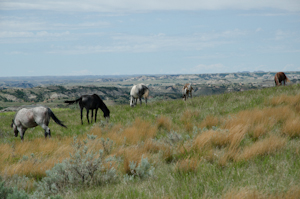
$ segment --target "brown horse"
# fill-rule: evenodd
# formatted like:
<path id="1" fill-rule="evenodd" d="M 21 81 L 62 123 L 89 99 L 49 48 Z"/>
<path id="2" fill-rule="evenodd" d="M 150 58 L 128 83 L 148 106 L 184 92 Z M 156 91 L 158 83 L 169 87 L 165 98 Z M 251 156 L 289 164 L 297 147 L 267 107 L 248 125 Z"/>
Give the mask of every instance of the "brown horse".
<path id="1" fill-rule="evenodd" d="M 191 84 L 192 83 L 186 83 L 183 88 L 182 91 L 183 94 L 182 97 L 185 102 L 186 100 L 189 96 L 189 94 L 192 99 L 192 92 L 193 88 Z"/>
<path id="2" fill-rule="evenodd" d="M 290 82 L 290 81 L 287 77 L 284 72 L 279 72 L 277 73 L 276 73 L 274 77 L 275 85 L 278 86 L 282 84 L 281 82 L 283 82 L 285 86 L 285 82 Z"/>

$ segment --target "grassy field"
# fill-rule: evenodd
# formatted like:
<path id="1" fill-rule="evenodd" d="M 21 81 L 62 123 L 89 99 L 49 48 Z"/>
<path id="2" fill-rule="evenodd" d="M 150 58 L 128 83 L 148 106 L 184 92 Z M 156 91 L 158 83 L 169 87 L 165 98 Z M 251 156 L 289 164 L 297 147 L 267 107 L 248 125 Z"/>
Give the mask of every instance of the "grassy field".
<path id="1" fill-rule="evenodd" d="M 10 126 L 14 113 L 0 113 L 0 171 L 2 178 L 10 184 L 15 175 L 28 177 L 26 181 L 17 185 L 25 190 L 31 194 L 36 188 L 35 182 L 38 182 L 46 176 L 46 171 L 52 168 L 57 163 L 69 157 L 73 150 L 71 144 L 75 135 L 81 140 L 87 139 L 87 134 L 114 141 L 109 148 L 104 144 L 98 141 L 91 141 L 87 144 L 90 151 L 97 151 L 103 148 L 106 157 L 115 157 L 110 166 L 115 168 L 118 176 L 114 182 L 97 185 L 86 185 L 81 188 L 73 189 L 60 194 L 65 198 L 219 198 L 298 198 L 300 194 L 300 161 L 299 157 L 300 149 L 300 85 L 285 86 L 193 98 L 186 101 L 178 100 L 171 100 L 151 103 L 133 108 L 128 105 L 121 105 L 109 106 L 111 113 L 111 121 L 107 124 L 100 111 L 98 117 L 98 122 L 88 125 L 85 117 L 81 126 L 79 109 L 75 105 L 70 108 L 52 109 L 55 114 L 68 128 L 63 128 L 51 121 L 50 126 L 53 138 L 45 140 L 42 127 L 27 130 L 23 144 L 19 137 L 15 138 Z M 142 158 L 147 158 L 154 169 L 154 174 L 146 178 L 135 178 L 126 181 L 124 175 L 130 174 L 130 162 L 139 164 Z"/>

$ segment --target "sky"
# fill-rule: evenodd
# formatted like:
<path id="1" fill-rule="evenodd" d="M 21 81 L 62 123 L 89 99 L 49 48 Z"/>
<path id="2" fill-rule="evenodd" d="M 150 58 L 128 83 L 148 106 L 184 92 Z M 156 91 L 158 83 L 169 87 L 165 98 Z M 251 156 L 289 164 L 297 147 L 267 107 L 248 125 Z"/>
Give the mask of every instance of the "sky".
<path id="1" fill-rule="evenodd" d="M 42 0 L 0 0 L 0 77 L 27 76 L 68 76 L 91 75 L 127 75 L 186 74 L 229 73 L 247 71 L 300 71 L 300 0 L 153 0 L 149 1 L 133 0 Z"/>

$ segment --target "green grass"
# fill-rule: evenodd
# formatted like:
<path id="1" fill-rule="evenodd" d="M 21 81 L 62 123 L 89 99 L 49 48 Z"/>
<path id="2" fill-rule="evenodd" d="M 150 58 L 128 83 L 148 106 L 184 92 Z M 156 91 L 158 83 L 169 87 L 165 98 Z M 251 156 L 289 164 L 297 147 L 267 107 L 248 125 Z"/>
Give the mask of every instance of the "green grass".
<path id="1" fill-rule="evenodd" d="M 151 162 L 155 168 L 155 176 L 144 180 L 136 179 L 132 181 L 123 181 L 121 173 L 120 180 L 112 184 L 103 185 L 99 187 L 91 187 L 87 189 L 70 192 L 65 198 L 188 198 L 222 198 L 233 190 L 246 190 L 256 192 L 262 196 L 266 194 L 272 197 L 279 197 L 289 193 L 291 188 L 297 187 L 300 191 L 300 141 L 297 137 L 287 137 L 288 142 L 285 147 L 270 154 L 256 156 L 248 160 L 233 161 L 228 159 L 226 166 L 219 163 L 216 159 L 228 151 L 224 146 L 213 146 L 212 160 L 205 158 L 206 152 L 198 151 L 177 152 L 173 157 L 172 161 L 167 161 L 163 158 L 161 153 L 151 153 Z M 79 107 L 52 109 L 56 116 L 67 125 L 68 129 L 63 128 L 51 121 L 50 126 L 53 139 L 59 139 L 76 135 L 86 135 L 94 126 L 98 126 L 107 135 L 113 127 L 118 124 L 125 128 L 131 126 L 137 118 L 144 120 L 155 126 L 157 118 L 162 115 L 171 120 L 171 131 L 175 131 L 183 137 L 183 141 L 174 144 L 174 150 L 189 141 L 187 136 L 194 136 L 194 129 L 190 130 L 187 127 L 187 121 L 194 127 L 199 125 L 208 115 L 220 118 L 229 118 L 233 115 L 245 110 L 262 109 L 271 106 L 269 102 L 272 98 L 282 95 L 294 96 L 300 94 L 300 85 L 277 87 L 207 96 L 195 97 L 186 101 L 180 100 L 164 100 L 136 106 L 132 109 L 129 105 L 121 105 L 109 106 L 111 117 L 109 125 L 105 124 L 102 111 L 98 112 L 98 123 L 88 125 L 84 111 L 84 125 L 81 125 Z M 20 142 L 20 138 L 15 138 L 10 126 L 14 113 L 0 113 L 0 143 L 8 143 Z M 196 156 L 199 160 L 199 166 L 193 172 L 178 172 L 177 161 Z M 43 137 L 44 133 L 41 127 L 27 130 L 25 137 L 25 141 Z M 269 136 L 254 139 L 247 134 L 240 144 L 241 147 L 248 146 Z M 155 137 L 157 142 L 166 139 L 169 133 L 165 128 L 159 128 Z M 276 135 L 280 135 L 282 123 L 278 123 L 269 130 Z M 198 128 L 197 135 L 201 134 L 202 130 Z M 135 147 L 139 147 L 145 143 L 141 142 Z M 221 125 L 214 128 L 220 130 Z M 300 115 L 295 111 L 296 116 Z"/>

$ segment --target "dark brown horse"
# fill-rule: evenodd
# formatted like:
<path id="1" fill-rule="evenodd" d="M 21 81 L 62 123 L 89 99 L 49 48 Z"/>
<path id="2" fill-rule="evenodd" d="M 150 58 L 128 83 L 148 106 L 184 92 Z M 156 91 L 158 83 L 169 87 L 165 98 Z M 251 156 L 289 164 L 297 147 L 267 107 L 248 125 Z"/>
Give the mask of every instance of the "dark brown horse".
<path id="1" fill-rule="evenodd" d="M 279 72 L 277 73 L 276 73 L 274 77 L 275 85 L 278 86 L 282 84 L 282 82 L 283 82 L 285 86 L 285 82 L 290 82 L 290 81 L 287 77 L 284 72 Z"/>
<path id="2" fill-rule="evenodd" d="M 66 103 L 71 104 L 79 102 L 79 104 L 81 111 L 81 122 L 83 125 L 82 116 L 83 108 L 85 108 L 87 112 L 86 115 L 89 124 L 89 117 L 88 115 L 89 113 L 90 108 L 92 112 L 91 122 L 93 119 L 93 110 L 95 110 L 95 123 L 96 121 L 98 108 L 99 108 L 103 111 L 104 115 L 104 116 L 107 120 L 109 119 L 110 111 L 101 99 L 97 94 L 92 94 L 94 95 L 84 95 L 79 98 L 75 100 L 69 101 L 63 101 Z"/>

